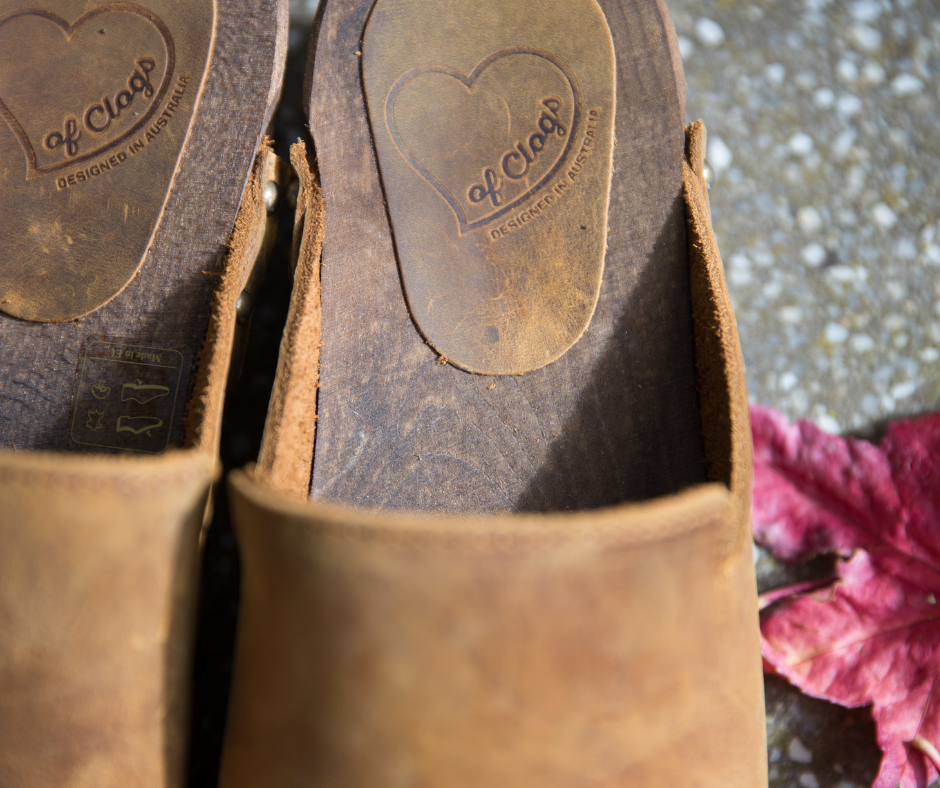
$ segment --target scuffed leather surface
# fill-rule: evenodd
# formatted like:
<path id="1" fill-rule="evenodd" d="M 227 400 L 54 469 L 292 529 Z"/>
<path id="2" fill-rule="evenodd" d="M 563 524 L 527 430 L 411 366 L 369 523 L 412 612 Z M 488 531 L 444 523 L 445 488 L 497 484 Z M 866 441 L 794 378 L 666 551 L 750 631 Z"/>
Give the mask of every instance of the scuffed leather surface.
<path id="1" fill-rule="evenodd" d="M 148 0 L 147 9 L 131 4 L 99 4 L 68 2 L 4 4 L 0 14 L 0 86 L 6 122 L 0 128 L 0 170 L 4 171 L 3 192 L 4 210 L 0 216 L 0 254 L 6 263 L 0 271 L 0 311 L 27 321 L 56 322 L 72 320 L 100 308 L 122 291 L 141 268 L 163 213 L 208 73 L 214 34 L 215 3 Z"/>
<path id="2" fill-rule="evenodd" d="M 285 170 L 266 144 L 257 157 L 232 236 L 202 353 L 187 417 L 187 448 L 159 456 L 99 456 L 0 450 L 0 788 L 180 788 L 184 784 L 191 665 L 201 529 L 208 520 L 212 486 L 219 476 L 218 453 L 224 395 L 238 333 L 235 312 L 238 295 L 253 284 L 253 271 L 262 262 L 274 221 L 265 209 L 263 191 L 266 178 L 280 178 Z"/>
<path id="3" fill-rule="evenodd" d="M 713 484 L 667 500 L 593 513 L 477 519 L 390 518 L 285 501 L 241 473 L 232 479 L 243 566 L 243 594 L 236 671 L 221 784 L 224 788 L 266 785 L 469 787 L 490 784 L 521 786 L 677 786 L 693 776 L 700 786 L 758 786 L 765 777 L 759 653 L 754 647 L 755 605 L 749 594 L 750 558 L 741 554 L 730 569 L 722 550 L 732 522 L 728 492 Z"/>
<path id="4" fill-rule="evenodd" d="M 599 299 L 606 251 L 617 102 L 632 95 L 622 87 L 618 98 L 615 46 L 605 14 L 596 0 L 541 0 L 536 13 L 528 0 L 502 0 L 498 3 L 472 4 L 459 0 L 437 0 L 433 14 L 448 24 L 429 26 L 427 0 L 376 0 L 361 41 L 363 89 L 404 291 L 412 321 L 429 344 L 452 365 L 486 375 L 522 375 L 559 359 L 587 331 Z M 662 45 L 662 35 L 637 26 L 653 43 L 639 35 L 629 43 L 645 58 Z M 537 25 L 535 14 L 552 24 Z"/>
<path id="5" fill-rule="evenodd" d="M 736 328 L 711 227 L 700 162 L 703 127 L 690 126 L 686 186 L 698 377 L 710 484 L 649 503 L 573 514 L 461 518 L 390 516 L 291 500 L 243 471 L 232 476 L 234 517 L 243 561 L 242 607 L 221 788 L 264 785 L 450 787 L 504 785 L 515 788 L 601 786 L 762 788 L 767 782 L 762 676 L 749 522 L 751 472 L 746 390 Z M 299 385 L 279 378 L 275 386 Z"/>
<path id="6" fill-rule="evenodd" d="M 158 458 L 94 459 L 52 454 L 0 452 L 0 723 L 0 784 L 6 788 L 182 785 L 191 636 L 197 587 L 198 537 L 210 484 L 215 475 L 214 458 L 195 452 L 175 452 Z"/>

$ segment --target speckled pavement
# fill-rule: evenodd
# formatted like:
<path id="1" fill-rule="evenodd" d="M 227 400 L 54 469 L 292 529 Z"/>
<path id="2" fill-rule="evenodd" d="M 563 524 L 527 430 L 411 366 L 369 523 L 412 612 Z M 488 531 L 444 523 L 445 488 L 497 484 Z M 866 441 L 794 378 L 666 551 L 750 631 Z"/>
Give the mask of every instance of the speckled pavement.
<path id="1" fill-rule="evenodd" d="M 940 395 L 940 177 L 940 94 L 935 76 L 940 72 L 940 2 L 933 0 L 756 0 L 666 0 L 675 20 L 688 86 L 687 119 L 704 118 L 709 131 L 709 159 L 716 176 L 710 194 L 714 222 L 737 314 L 752 400 L 780 408 L 791 418 L 811 418 L 827 430 L 877 437 L 886 420 L 937 409 Z M 881 760 L 868 710 L 846 710 L 802 695 L 781 679 L 766 679 L 771 788 L 864 788 L 871 784 Z M 207 551 L 197 681 L 203 695 L 197 699 L 190 785 L 214 785 L 236 612 L 238 562 L 222 497 Z M 239 467 L 256 456 L 289 289 L 284 263 L 274 259 L 257 309 L 242 383 L 228 400 L 223 456 L 227 468 Z M 317 0 L 293 0 L 288 77 L 278 121 L 279 153 L 303 131 L 300 89 L 307 39 Z M 783 566 L 757 552 L 759 582 L 763 590 L 825 573 L 831 568 L 825 558 L 800 568 Z"/>

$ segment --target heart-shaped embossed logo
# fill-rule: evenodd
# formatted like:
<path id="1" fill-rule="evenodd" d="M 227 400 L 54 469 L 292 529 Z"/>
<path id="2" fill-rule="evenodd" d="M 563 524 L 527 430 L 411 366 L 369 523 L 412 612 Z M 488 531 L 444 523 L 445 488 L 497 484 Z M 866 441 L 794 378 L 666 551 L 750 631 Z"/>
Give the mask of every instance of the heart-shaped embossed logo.
<path id="1" fill-rule="evenodd" d="M 23 57 L 7 59 L 0 74 L 0 112 L 23 148 L 27 161 L 27 179 L 45 175 L 96 157 L 121 143 L 145 126 L 159 106 L 171 80 L 175 62 L 174 42 L 168 29 L 153 12 L 131 3 L 110 3 L 91 10 L 71 23 L 54 13 L 39 9 L 19 9 L 0 18 L 0 39 L 5 47 L 16 41 L 24 41 Z"/>
<path id="2" fill-rule="evenodd" d="M 516 47 L 497 51 L 482 60 L 468 75 L 446 66 L 423 66 L 404 73 L 392 86 L 385 103 L 385 122 L 398 151 L 447 203 L 455 215 L 461 235 L 495 222 L 535 196 L 563 167 L 577 139 L 582 119 L 582 97 L 579 82 L 569 68 L 553 53 L 536 48 Z M 448 107 L 448 112 L 428 117 L 428 107 Z"/>

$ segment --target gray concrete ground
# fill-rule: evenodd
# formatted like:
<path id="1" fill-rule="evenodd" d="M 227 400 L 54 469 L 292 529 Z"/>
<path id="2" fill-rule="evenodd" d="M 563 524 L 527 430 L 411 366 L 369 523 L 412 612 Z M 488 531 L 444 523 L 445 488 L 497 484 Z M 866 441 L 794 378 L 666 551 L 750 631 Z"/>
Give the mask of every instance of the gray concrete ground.
<path id="1" fill-rule="evenodd" d="M 828 430 L 875 436 L 886 420 L 936 409 L 940 391 L 940 181 L 935 175 L 940 164 L 940 89 L 940 6 L 933 0 L 667 0 L 678 31 L 688 87 L 688 119 L 704 118 L 709 130 L 709 158 L 716 175 L 711 194 L 715 229 L 721 247 L 741 333 L 752 401 L 773 405 L 792 418 L 810 418 Z M 880 756 L 867 710 L 844 710 L 804 696 L 779 679 L 766 682 L 771 788 L 850 788 L 871 784 Z M 302 63 L 307 33 L 318 0 L 292 0 L 292 60 Z M 769 588 L 826 568 L 785 568 L 762 553 L 757 564 L 762 587 Z M 287 95 L 281 115 L 281 136 L 295 137 L 303 127 L 296 96 Z"/>

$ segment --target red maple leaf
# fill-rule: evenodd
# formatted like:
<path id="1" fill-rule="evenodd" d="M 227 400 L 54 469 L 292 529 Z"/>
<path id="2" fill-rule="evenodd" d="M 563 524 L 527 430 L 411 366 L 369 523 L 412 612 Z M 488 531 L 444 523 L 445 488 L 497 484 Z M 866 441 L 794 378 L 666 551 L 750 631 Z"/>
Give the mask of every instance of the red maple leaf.
<path id="1" fill-rule="evenodd" d="M 780 412 L 756 405 L 751 411 L 755 454 L 755 473 L 753 507 L 755 538 L 781 560 L 800 561 L 825 552 L 839 555 L 835 580 L 771 592 L 762 600 L 770 606 L 761 615 L 762 650 L 766 664 L 807 694 L 849 707 L 871 705 L 883 758 L 873 788 L 924 788 L 940 774 L 940 490 L 940 414 L 892 423 L 880 445 L 827 434 L 806 421 L 791 426 Z"/>

